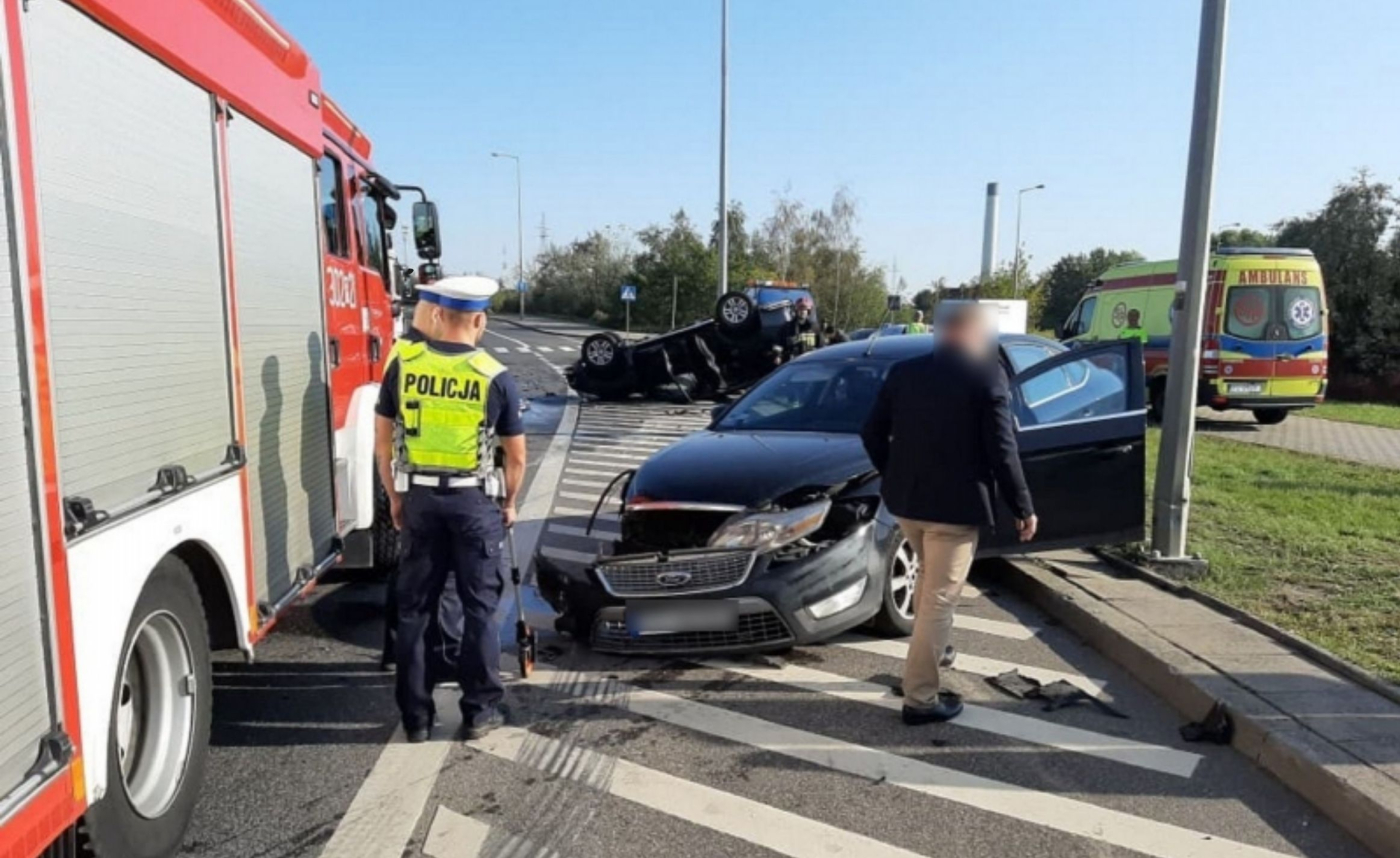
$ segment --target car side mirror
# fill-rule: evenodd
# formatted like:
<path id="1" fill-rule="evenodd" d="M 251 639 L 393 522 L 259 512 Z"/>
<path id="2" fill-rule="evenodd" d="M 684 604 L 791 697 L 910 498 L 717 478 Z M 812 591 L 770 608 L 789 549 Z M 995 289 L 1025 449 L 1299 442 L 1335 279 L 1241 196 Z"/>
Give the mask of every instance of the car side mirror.
<path id="1" fill-rule="evenodd" d="M 416 249 L 419 256 L 427 260 L 436 260 L 441 254 L 439 223 L 438 215 L 435 203 L 428 201 L 414 202 L 412 209 L 413 230 Z"/>

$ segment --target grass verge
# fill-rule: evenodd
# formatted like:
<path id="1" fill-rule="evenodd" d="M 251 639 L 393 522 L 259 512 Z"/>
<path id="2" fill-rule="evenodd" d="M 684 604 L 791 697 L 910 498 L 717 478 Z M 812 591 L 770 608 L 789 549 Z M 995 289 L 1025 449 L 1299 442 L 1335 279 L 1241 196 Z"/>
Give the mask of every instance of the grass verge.
<path id="1" fill-rule="evenodd" d="M 1206 592 L 1318 644 L 1375 673 L 1400 683 L 1400 471 L 1330 460 L 1305 454 L 1207 437 L 1197 437 L 1188 548 L 1209 560 L 1210 572 L 1195 585 Z M 1149 504 L 1160 432 L 1149 429 L 1147 472 Z"/>
<path id="2" fill-rule="evenodd" d="M 1325 402 L 1319 406 L 1300 412 L 1300 416 L 1310 417 L 1334 421 L 1400 429 L 1400 405 L 1377 403 Z"/>

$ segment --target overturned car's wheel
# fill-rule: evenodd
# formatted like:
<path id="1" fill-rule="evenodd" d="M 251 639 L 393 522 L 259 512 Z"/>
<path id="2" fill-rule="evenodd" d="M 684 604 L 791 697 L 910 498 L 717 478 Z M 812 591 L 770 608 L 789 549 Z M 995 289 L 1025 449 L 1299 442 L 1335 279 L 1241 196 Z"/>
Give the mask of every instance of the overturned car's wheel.
<path id="1" fill-rule="evenodd" d="M 193 813 L 203 775 L 210 727 L 212 697 L 207 625 L 198 591 L 186 563 L 169 555 L 155 569 L 136 604 L 121 655 L 109 736 L 106 794 L 86 811 L 83 830 L 88 847 L 99 858 L 160 858 L 177 852 Z"/>
<path id="2" fill-rule="evenodd" d="M 589 369 L 604 378 L 617 377 L 625 367 L 624 344 L 617 335 L 610 333 L 598 333 L 590 336 L 584 340 L 582 347 L 582 361 Z"/>
<path id="3" fill-rule="evenodd" d="M 880 610 L 872 620 L 873 627 L 879 633 L 894 636 L 911 635 L 914 625 L 914 599 L 919 571 L 918 559 L 911 544 L 899 534 L 894 550 L 889 554 Z"/>
<path id="4" fill-rule="evenodd" d="M 758 326 L 759 318 L 757 304 L 744 292 L 728 292 L 718 299 L 715 311 L 715 320 L 721 331 L 728 335 L 747 334 Z"/>

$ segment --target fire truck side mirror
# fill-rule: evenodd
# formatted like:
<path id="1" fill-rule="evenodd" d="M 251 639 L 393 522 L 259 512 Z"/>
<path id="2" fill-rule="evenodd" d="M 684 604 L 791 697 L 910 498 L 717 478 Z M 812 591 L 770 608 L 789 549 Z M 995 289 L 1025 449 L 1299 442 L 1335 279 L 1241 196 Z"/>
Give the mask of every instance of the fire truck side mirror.
<path id="1" fill-rule="evenodd" d="M 438 216 L 435 203 L 428 201 L 413 202 L 412 216 L 416 249 L 419 256 L 427 260 L 434 260 L 441 256 Z"/>

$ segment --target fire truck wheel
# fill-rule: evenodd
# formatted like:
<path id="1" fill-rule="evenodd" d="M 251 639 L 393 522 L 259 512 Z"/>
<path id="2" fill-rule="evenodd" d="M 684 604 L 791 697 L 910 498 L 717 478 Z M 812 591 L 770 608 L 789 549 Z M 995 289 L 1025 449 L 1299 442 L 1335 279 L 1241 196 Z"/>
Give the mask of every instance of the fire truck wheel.
<path id="1" fill-rule="evenodd" d="M 190 822 L 204 773 L 211 720 L 211 675 L 207 623 L 197 588 L 186 562 L 169 555 L 158 564 L 138 600 L 123 646 L 112 711 L 105 796 L 88 809 L 83 827 L 91 852 L 99 858 L 161 858 L 177 852 Z"/>
<path id="2" fill-rule="evenodd" d="M 375 570 L 379 572 L 391 572 L 396 568 L 399 560 L 399 534 L 393 525 L 388 495 L 376 474 L 374 485 L 375 499 L 374 518 L 371 533 L 373 548 L 373 561 Z"/>

